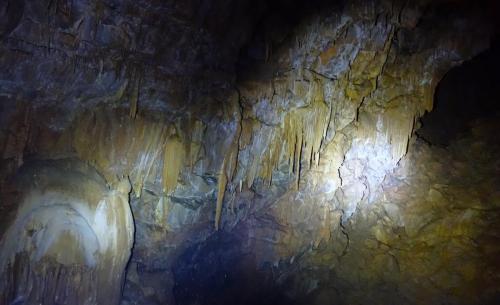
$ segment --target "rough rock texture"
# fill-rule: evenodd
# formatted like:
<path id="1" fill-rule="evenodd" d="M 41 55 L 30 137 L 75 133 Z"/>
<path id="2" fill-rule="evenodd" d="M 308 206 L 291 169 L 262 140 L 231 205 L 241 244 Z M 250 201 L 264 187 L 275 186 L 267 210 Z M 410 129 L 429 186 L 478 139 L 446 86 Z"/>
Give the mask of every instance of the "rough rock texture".
<path id="1" fill-rule="evenodd" d="M 353 221 L 344 228 L 349 244 L 344 255 L 332 256 L 335 251 L 335 243 L 327 243 L 298 263 L 305 269 L 316 269 L 322 266 L 329 268 L 334 273 L 327 276 L 318 274 L 312 277 L 318 281 L 320 288 L 313 294 L 320 305 L 325 297 L 337 299 L 340 304 L 387 304 L 387 299 L 396 304 L 494 304 L 498 301 L 499 289 L 497 284 L 500 265 L 497 259 L 500 250 L 498 246 L 499 232 L 499 194 L 498 155 L 500 147 L 495 135 L 499 126 L 497 117 L 489 120 L 476 122 L 471 132 L 450 144 L 446 149 L 431 147 L 419 140 L 411 144 L 409 152 L 394 171 L 386 176 L 382 184 L 383 192 L 368 210 L 355 214 Z"/>
<path id="2" fill-rule="evenodd" d="M 405 189 L 400 180 L 421 179 L 425 172 L 407 165 L 442 161 L 432 149 L 414 143 L 414 152 L 403 161 L 418 118 L 432 109 L 434 89 L 447 70 L 487 48 L 494 28 L 488 8 L 461 1 L 342 1 L 331 3 L 293 20 L 293 27 L 274 25 L 282 14 L 265 14 L 265 1 L 11 1 L 0 4 L 2 19 L 0 26 L 0 101 L 1 195 L 6 197 L 9 179 L 32 160 L 76 158 L 94 168 L 105 180 L 99 185 L 117 185 L 128 177 L 132 186 L 130 203 L 134 217 L 135 243 L 123 296 L 123 304 L 168 304 L 217 303 L 228 273 L 241 283 L 248 277 L 262 280 L 248 291 L 279 289 L 272 300 L 325 304 L 335 301 L 342 303 L 404 303 L 477 302 L 475 295 L 487 298 L 497 293 L 494 286 L 479 292 L 492 278 L 477 275 L 482 265 L 471 258 L 464 264 L 458 257 L 474 253 L 476 236 L 468 222 L 482 219 L 474 204 L 454 209 L 452 197 L 435 184 L 452 185 L 449 194 L 462 192 L 456 181 L 444 175 Z M 446 235 L 464 228 L 467 243 L 461 248 L 449 244 L 463 240 Z M 2 199 L 1 215 L 23 209 Z M 202 266 L 213 266 L 198 282 L 189 280 L 200 273 L 196 261 Z M 228 304 L 245 302 L 225 290 Z M 7 294 L 9 302 L 26 294 L 22 290 Z M 496 249 L 483 249 L 484 257 L 494 258 Z M 469 270 L 454 277 L 456 266 L 464 266 Z M 188 285 L 199 287 L 200 294 L 186 292 Z M 494 217 L 482 224 L 485 231 L 493 225 Z M 450 274 L 448 279 L 431 279 L 441 273 Z M 212 299 L 204 297 L 203 291 L 212 290 Z M 449 254 L 438 254 L 450 245 Z M 15 224 L 0 233 L 17 229 Z M 499 199 L 492 196 L 493 207 Z"/>

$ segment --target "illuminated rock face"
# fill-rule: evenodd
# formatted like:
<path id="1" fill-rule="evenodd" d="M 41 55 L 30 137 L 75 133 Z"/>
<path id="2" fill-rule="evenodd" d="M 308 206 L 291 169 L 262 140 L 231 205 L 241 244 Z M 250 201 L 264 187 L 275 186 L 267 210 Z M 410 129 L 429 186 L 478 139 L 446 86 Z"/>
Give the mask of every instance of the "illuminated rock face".
<path id="1" fill-rule="evenodd" d="M 39 162 L 33 165 L 26 164 L 17 178 L 17 191 L 21 194 L 19 202 L 13 202 L 19 207 L 1 239 L 0 264 L 0 296 L 3 304 L 19 303 L 24 304 L 118 304 L 120 300 L 126 265 L 130 257 L 134 234 L 134 226 L 128 200 L 130 185 L 127 180 L 123 180 L 116 186 L 116 190 L 109 191 L 101 177 L 89 167 L 72 160 L 64 161 Z"/>
<path id="2" fill-rule="evenodd" d="M 11 274 L 27 275 L 26 283 L 54 283 L 47 298 L 59 298 L 57 283 L 50 272 L 9 268 L 14 261 L 60 269 L 75 291 L 66 304 L 118 303 L 134 231 L 128 202 L 134 214 L 135 242 L 123 296 L 124 304 L 210 303 L 201 290 L 221 291 L 228 273 L 238 270 L 240 278 L 256 276 L 255 290 L 272 294 L 269 287 L 286 290 L 276 294 L 292 302 L 308 296 L 306 303 L 383 303 L 388 298 L 397 303 L 438 303 L 451 293 L 451 302 L 468 302 L 481 291 L 461 289 L 494 280 L 477 276 L 481 264 L 462 262 L 457 257 L 473 252 L 471 243 L 440 257 L 441 245 L 453 237 L 442 232 L 450 228 L 470 238 L 477 237 L 468 224 L 481 218 L 473 209 L 455 213 L 432 212 L 436 205 L 451 208 L 452 197 L 437 185 L 446 181 L 459 193 L 457 181 L 426 179 L 421 173 L 436 171 L 416 164 L 439 162 L 439 153 L 420 143 L 410 145 L 417 120 L 433 107 L 433 94 L 440 79 L 452 67 L 488 48 L 492 28 L 486 8 L 458 2 L 351 1 L 328 4 L 325 8 L 299 13 L 292 26 L 272 26 L 281 17 L 279 4 L 274 13 L 266 13 L 264 1 L 165 2 L 145 1 L 117 2 L 83 1 L 9 1 L 2 8 L 0 55 L 0 145 L 2 149 L 1 184 L 1 213 L 3 297 L 8 302 L 24 298 L 31 305 L 38 301 L 44 289 L 14 283 Z M 46 186 L 27 183 L 16 200 L 8 198 L 10 177 L 28 177 L 42 169 L 31 169 L 30 160 L 45 160 Z M 468 269 L 436 288 L 427 280 L 442 269 L 450 273 L 461 264 Z M 65 166 L 49 160 L 68 158 L 88 164 Z M 207 254 L 199 263 L 214 272 L 201 275 L 193 266 Z M 201 293 L 190 293 L 189 284 L 199 288 Z M 191 282 L 193 272 L 205 280 Z M 483 252 L 489 257 L 497 253 L 494 248 Z M 494 222 L 486 221 L 482 228 L 486 231 Z M 411 181 L 413 188 L 395 182 Z M 226 303 L 238 303 L 238 299 L 225 298 Z M 91 185 L 85 193 L 78 185 Z M 87 176 L 94 170 L 100 177 Z M 262 39 L 252 31 L 265 33 Z M 220 267 L 226 262 L 235 268 Z M 439 256 L 435 265 L 428 262 Z M 281 3 L 290 10 L 294 5 Z"/>

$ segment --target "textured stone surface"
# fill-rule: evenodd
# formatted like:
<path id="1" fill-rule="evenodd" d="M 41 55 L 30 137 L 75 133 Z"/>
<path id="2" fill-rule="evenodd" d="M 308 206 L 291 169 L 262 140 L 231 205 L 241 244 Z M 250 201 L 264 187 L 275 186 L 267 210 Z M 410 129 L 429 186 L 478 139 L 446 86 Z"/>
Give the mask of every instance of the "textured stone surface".
<path id="1" fill-rule="evenodd" d="M 328 251 L 321 250 L 310 256 L 315 261 L 329 262 L 335 271 L 339 284 L 351 283 L 348 289 L 342 290 L 342 299 L 362 303 L 383 303 L 386 298 L 400 297 L 399 303 L 439 304 L 445 301 L 461 304 L 493 304 L 498 293 L 497 278 L 499 265 L 494 258 L 498 252 L 498 247 L 485 246 L 498 238 L 498 208 L 499 202 L 497 185 L 499 177 L 497 156 L 499 147 L 494 135 L 498 125 L 498 118 L 491 120 L 476 123 L 471 133 L 450 145 L 447 149 L 431 148 L 419 140 L 411 145 L 410 154 L 404 158 L 395 171 L 386 177 L 382 185 L 384 192 L 369 209 L 357 215 L 347 228 L 350 244 L 347 254 L 337 261 L 329 258 Z M 486 146 L 488 153 L 482 153 Z"/>
<path id="2" fill-rule="evenodd" d="M 478 257 L 495 258 L 495 233 L 496 210 L 495 173 L 486 171 L 495 158 L 486 156 L 476 176 L 475 162 L 459 155 L 461 145 L 478 150 L 469 152 L 475 159 L 482 146 L 470 139 L 443 152 L 411 140 L 418 118 L 432 109 L 434 89 L 447 70 L 487 48 L 494 28 L 487 8 L 460 1 L 339 1 L 303 15 L 290 26 L 276 26 L 286 13 L 265 14 L 266 1 L 23 1 L 0 3 L 2 18 L 0 22 L 0 131 L 2 199 L 9 193 L 9 180 L 25 162 L 73 157 L 91 166 L 113 187 L 128 177 L 132 186 L 130 202 L 137 234 L 124 292 L 123 304 L 217 303 L 217 293 L 230 281 L 219 278 L 228 275 L 236 280 L 261 279 L 250 291 L 276 290 L 275 298 L 299 302 L 363 304 L 380 302 L 438 304 L 446 298 L 451 303 L 480 302 L 496 293 L 494 274 L 478 275 L 483 266 Z M 184 284 L 213 291 L 211 300 L 184 292 Z M 15 202 L 1 200 L 2 216 L 19 209 Z M 482 216 L 482 195 L 494 207 L 490 219 Z M 206 277 L 194 266 L 197 260 L 208 269 Z M 461 181 L 463 176 L 484 177 L 485 181 Z M 476 243 L 483 238 L 486 242 L 479 255 Z M 291 8 L 293 4 L 280 3 L 274 8 Z M 455 172 L 443 174 L 451 163 Z M 193 273 L 202 276 L 198 282 L 191 279 Z M 1 234 L 9 228 L 2 221 Z"/>

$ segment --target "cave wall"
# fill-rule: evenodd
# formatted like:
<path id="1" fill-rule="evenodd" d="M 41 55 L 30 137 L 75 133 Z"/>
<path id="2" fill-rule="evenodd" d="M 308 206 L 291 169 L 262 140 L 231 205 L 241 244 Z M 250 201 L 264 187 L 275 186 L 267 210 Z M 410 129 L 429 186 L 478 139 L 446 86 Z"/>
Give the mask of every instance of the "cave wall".
<path id="1" fill-rule="evenodd" d="M 2 180 L 2 197 L 8 188 L 6 182 L 23 166 L 39 160 L 76 158 L 92 166 L 112 189 L 128 176 L 132 188 L 130 196 L 122 199 L 131 204 L 135 226 L 135 244 L 126 287 L 130 298 L 173 303 L 174 265 L 187 248 L 219 232 L 239 232 L 255 268 L 268 264 L 286 269 L 306 251 L 320 251 L 320 255 L 309 258 L 318 266 L 331 266 L 348 285 L 361 285 L 360 279 L 377 273 L 369 268 L 356 273 L 344 268 L 365 260 L 366 246 L 346 264 L 339 263 L 352 246 L 355 234 L 375 234 L 376 244 L 393 244 L 383 231 L 368 230 L 369 224 L 380 219 L 372 214 L 384 193 L 384 181 L 406 154 L 419 117 L 432 109 L 435 87 L 447 70 L 488 47 L 492 26 L 480 7 L 460 1 L 370 1 L 336 2 L 298 21 L 293 27 L 272 32 L 272 24 L 262 23 L 264 33 L 272 33 L 257 44 L 253 27 L 265 14 L 265 2 L 175 1 L 24 1 L 7 1 L 2 6 L 0 57 Z M 20 200 L 1 205 L 3 218 L 25 205 Z M 247 52 L 261 55 L 245 58 L 244 70 L 237 70 L 246 44 L 255 47 Z M 415 278 L 420 265 L 409 258 L 406 276 Z M 385 254 L 374 266 L 391 265 L 395 262 Z M 394 220 L 379 230 L 406 226 Z M 311 287 L 297 287 L 297 294 L 310 292 Z M 428 300 L 441 291 L 430 289 Z M 383 273 L 374 278 L 391 277 Z"/>

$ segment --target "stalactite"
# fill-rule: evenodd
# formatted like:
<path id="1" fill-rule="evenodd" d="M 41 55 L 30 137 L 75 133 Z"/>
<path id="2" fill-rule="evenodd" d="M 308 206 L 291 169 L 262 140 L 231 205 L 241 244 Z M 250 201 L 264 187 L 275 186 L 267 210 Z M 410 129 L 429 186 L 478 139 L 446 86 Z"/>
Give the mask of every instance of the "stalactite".
<path id="1" fill-rule="evenodd" d="M 141 117 L 134 119 L 120 112 L 98 109 L 96 111 L 86 112 L 77 119 L 72 144 L 80 158 L 93 164 L 105 177 L 108 182 L 112 184 L 117 181 L 117 177 L 124 176 L 130 177 L 135 195 L 139 197 L 146 180 L 150 179 L 154 180 L 160 173 L 156 166 L 165 156 L 164 152 L 169 129 L 166 124 L 153 122 Z M 177 153 L 183 158 L 184 153 Z M 181 150 L 176 147 L 176 151 Z"/>
<path id="2" fill-rule="evenodd" d="M 141 119 L 137 124 L 137 128 L 135 129 L 139 136 L 133 138 L 130 144 L 130 149 L 127 155 L 133 160 L 136 159 L 130 174 L 134 177 L 133 187 L 137 197 L 140 197 L 145 182 L 151 174 L 151 170 L 155 168 L 155 162 L 158 162 L 162 148 L 161 143 L 165 142 L 167 128 L 159 124 L 146 125 Z"/>
<path id="3" fill-rule="evenodd" d="M 122 84 L 116 91 L 115 93 L 111 95 L 104 98 L 103 101 L 104 105 L 106 103 L 115 104 L 120 101 L 121 101 L 125 94 L 129 81 L 127 78 Z"/>
<path id="4" fill-rule="evenodd" d="M 299 188 L 300 179 L 301 167 L 302 152 L 303 144 L 303 134 L 304 133 L 300 132 L 296 135 L 297 139 L 295 149 L 295 162 L 294 160 L 295 166 L 295 184 L 297 191 Z"/>
<path id="5" fill-rule="evenodd" d="M 236 161 L 238 150 L 238 146 L 237 139 L 235 139 L 230 146 L 228 151 L 223 161 L 218 177 L 218 189 L 216 206 L 215 225 L 215 229 L 218 230 L 219 228 L 222 211 L 224 196 L 228 182 L 232 181 L 234 174 L 236 166 Z"/>
<path id="6" fill-rule="evenodd" d="M 130 110 L 129 115 L 130 117 L 135 119 L 137 113 L 138 107 L 139 90 L 140 84 L 140 79 L 136 74 L 135 84 L 134 82 L 134 87 L 132 88 L 132 92 L 130 96 Z"/>
<path id="7" fill-rule="evenodd" d="M 218 230 L 219 228 L 222 211 L 222 208 L 224 196 L 228 180 L 225 170 L 226 163 L 226 159 L 224 159 L 222 166 L 219 173 L 218 180 L 218 189 L 216 207 L 215 222 L 214 227 L 215 225 L 215 230 Z"/>
<path id="8" fill-rule="evenodd" d="M 228 152 L 224 161 L 224 167 L 223 167 L 226 177 L 230 183 L 232 181 L 236 171 L 237 163 L 237 159 L 239 151 L 238 148 L 238 143 L 237 138 L 235 138 L 230 146 L 228 150 Z"/>
<path id="9" fill-rule="evenodd" d="M 271 180 L 272 176 L 272 170 L 278 167 L 279 162 L 286 162 L 289 166 L 289 174 L 294 174 L 297 188 L 300 180 L 301 162 L 305 161 L 309 169 L 314 165 L 319 166 L 320 153 L 329 123 L 331 117 L 329 107 L 324 101 L 323 88 L 322 84 L 320 80 L 315 79 L 309 83 L 309 87 L 305 87 L 303 83 L 293 82 L 294 86 L 296 92 L 300 92 L 308 102 L 308 107 L 295 109 L 286 114 L 281 128 L 277 128 L 277 135 L 272 136 L 271 144 L 266 148 L 267 152 L 264 156 L 260 171 L 261 175 L 266 179 Z"/>
<path id="10" fill-rule="evenodd" d="M 188 159 L 186 163 L 192 170 L 199 157 L 202 146 L 203 135 L 206 128 L 202 121 L 198 120 L 191 120 L 188 127 L 186 127 L 186 135 L 187 141 L 185 141 L 186 147 L 186 155 Z"/>
<path id="11" fill-rule="evenodd" d="M 227 150 L 220 169 L 218 176 L 218 187 L 215 216 L 215 230 L 219 229 L 222 212 L 222 208 L 224 200 L 225 193 L 228 182 L 232 182 L 235 175 L 238 160 L 239 148 L 239 141 L 241 136 L 240 131 L 241 133 L 241 125 L 237 124 L 237 129 L 229 146 Z M 240 190 L 241 188 L 241 180 L 240 182 Z"/>
<path id="12" fill-rule="evenodd" d="M 174 133 L 173 135 L 169 136 L 166 142 L 164 150 L 163 169 L 163 192 L 168 194 L 172 193 L 175 189 L 177 185 L 177 180 L 180 172 L 184 164 L 184 146 L 180 138 Z M 176 129 L 171 128 L 172 132 Z"/>
<path id="13" fill-rule="evenodd" d="M 410 110 L 405 107 L 399 107 L 397 108 L 387 110 L 383 117 L 384 131 L 389 143 L 391 144 L 392 158 L 394 162 L 396 162 L 407 153 L 408 141 L 412 134 L 416 115 L 414 111 Z"/>
<path id="14" fill-rule="evenodd" d="M 271 184 L 272 180 L 273 171 L 277 169 L 280 159 L 283 144 L 281 140 L 280 129 L 275 128 L 272 133 L 269 140 L 269 145 L 267 149 L 265 149 L 262 157 L 260 171 L 259 176 L 265 180 L 266 180 L 269 185 Z"/>
<path id="15" fill-rule="evenodd" d="M 259 165 L 260 161 L 257 157 L 253 156 L 249 168 L 247 169 L 247 173 L 246 178 L 247 188 L 250 189 L 251 187 L 252 186 L 257 174 L 257 168 Z"/>

